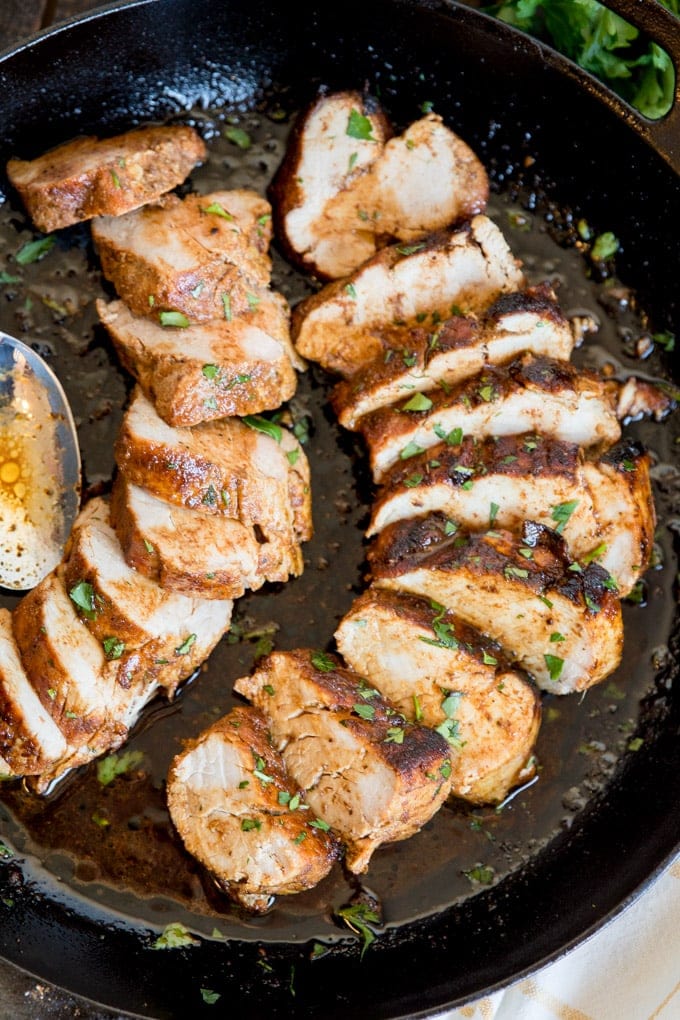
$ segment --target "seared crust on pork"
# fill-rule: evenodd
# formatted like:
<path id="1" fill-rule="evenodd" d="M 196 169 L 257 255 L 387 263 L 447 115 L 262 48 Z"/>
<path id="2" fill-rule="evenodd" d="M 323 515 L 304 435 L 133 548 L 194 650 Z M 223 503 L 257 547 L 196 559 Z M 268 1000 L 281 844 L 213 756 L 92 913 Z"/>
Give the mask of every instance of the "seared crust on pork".
<path id="1" fill-rule="evenodd" d="M 312 810 L 329 823 L 345 844 L 348 870 L 359 874 L 367 869 L 372 853 L 384 842 L 404 839 L 418 831 L 438 811 L 450 788 L 450 749 L 446 740 L 435 731 L 406 721 L 370 683 L 341 665 L 336 657 L 306 649 L 273 653 L 259 661 L 255 673 L 236 681 L 235 690 L 253 702 L 268 718 L 274 746 L 282 755 L 289 773 L 305 793 Z"/>
<path id="2" fill-rule="evenodd" d="M 303 571 L 302 555 L 297 543 L 279 541 L 259 542 L 257 529 L 231 517 L 208 514 L 160 500 L 147 490 L 128 482 L 120 473 L 116 478 L 111 497 L 111 517 L 126 563 L 169 590 L 200 599 L 239 599 L 247 590 L 256 591 L 267 580 L 284 580 Z"/>
<path id="3" fill-rule="evenodd" d="M 92 234 L 105 277 L 113 284 L 118 295 L 135 315 L 156 317 L 163 312 L 181 312 L 193 323 L 248 313 L 258 303 L 270 280 L 271 264 L 267 251 L 271 238 L 271 210 L 269 204 L 255 192 L 248 190 L 230 190 L 203 195 L 189 194 L 183 200 L 174 195 L 121 217 L 98 218 L 92 222 Z"/>
<path id="4" fill-rule="evenodd" d="M 525 354 L 502 366 L 489 365 L 483 371 L 448 390 L 424 395 L 415 402 L 410 398 L 366 416 L 357 423 L 369 449 L 369 459 L 374 479 L 380 482 L 392 466 L 444 441 L 457 442 L 459 436 L 470 434 L 478 438 L 535 432 L 587 447 L 603 448 L 617 441 L 621 433 L 610 392 L 597 375 L 577 368 L 567 361 Z"/>
<path id="5" fill-rule="evenodd" d="M 108 501 L 96 497 L 88 502 L 75 522 L 59 572 L 68 592 L 81 593 L 81 598 L 91 605 L 91 610 L 80 613 L 81 620 L 101 645 L 109 665 L 121 686 L 128 687 L 135 681 L 154 681 L 172 696 L 180 682 L 190 676 L 208 656 L 229 627 L 233 602 L 190 597 L 161 588 L 157 583 L 127 565 L 119 542 L 110 522 Z"/>
<path id="6" fill-rule="evenodd" d="M 390 138 L 388 125 L 376 102 L 356 92 L 342 92 L 320 97 L 298 118 L 283 161 L 269 191 L 276 214 L 277 233 L 289 258 L 321 279 L 338 279 L 349 274 L 386 244 L 395 240 L 410 242 L 483 211 L 488 197 L 488 180 L 484 167 L 466 143 L 450 130 L 437 114 L 430 113 L 408 127 L 400 136 Z"/>
<path id="7" fill-rule="evenodd" d="M 413 328 L 392 326 L 373 333 L 383 339 L 384 353 L 355 375 L 336 385 L 331 401 L 341 424 L 351 430 L 356 429 L 362 416 L 420 392 L 429 392 L 437 387 L 445 389 L 483 370 L 486 365 L 503 363 L 525 351 L 565 360 L 570 357 L 574 346 L 573 334 L 550 289 L 542 286 L 503 296 L 479 317 L 453 316 L 442 322 L 426 322 Z"/>
<path id="8" fill-rule="evenodd" d="M 269 292 L 255 311 L 227 321 L 223 318 L 185 327 L 165 326 L 148 318 L 133 315 L 122 301 L 97 301 L 97 312 L 110 335 L 122 364 L 136 379 L 163 419 L 170 425 L 189 426 L 231 415 L 249 415 L 276 408 L 294 394 L 297 384 L 287 333 L 285 299 Z"/>
<path id="9" fill-rule="evenodd" d="M 649 565 L 654 536 L 655 517 L 649 472 L 649 457 L 638 444 L 625 439 L 596 459 L 588 459 L 579 446 L 533 432 L 517 436 L 480 438 L 465 435 L 458 444 L 442 442 L 420 454 L 394 465 L 387 473 L 374 502 L 367 535 L 372 536 L 395 521 L 441 512 L 467 532 L 495 527 L 518 531 L 527 519 L 559 530 L 575 560 L 595 558 L 613 577 L 622 596 L 627 594 Z"/>
<path id="10" fill-rule="evenodd" d="M 195 165 L 206 158 L 205 144 L 195 130 L 188 126 L 170 125 L 143 127 L 111 138 L 83 137 L 66 143 L 30 161 L 11 159 L 7 165 L 8 178 L 19 193 L 35 226 L 45 233 L 97 216 L 119 216 L 157 199 L 184 181 Z"/>
<path id="11" fill-rule="evenodd" d="M 137 680 L 127 685 L 120 684 L 117 672 L 107 661 L 102 645 L 89 631 L 79 615 L 75 601 L 67 592 L 57 572 L 53 571 L 19 602 L 13 612 L 13 631 L 23 667 L 40 702 L 65 737 L 66 749 L 41 769 L 30 781 L 37 792 L 44 792 L 52 782 L 70 769 L 89 762 L 106 751 L 114 750 L 122 744 L 142 709 L 157 691 L 157 684 L 152 680 Z"/>
<path id="12" fill-rule="evenodd" d="M 267 581 L 283 581 L 302 572 L 303 562 L 298 542 L 276 536 L 265 539 L 256 528 L 232 518 L 211 514 L 165 502 L 147 490 L 127 482 L 123 475 L 118 475 L 112 491 L 111 518 L 128 564 L 165 588 L 194 597 L 221 600 L 239 598 L 247 590 L 257 590 Z"/>
<path id="13" fill-rule="evenodd" d="M 347 278 L 327 285 L 316 294 L 295 306 L 292 321 L 292 338 L 299 354 L 344 377 L 350 376 L 383 355 L 382 330 L 389 324 L 417 325 L 422 314 L 442 320 L 452 315 L 452 305 L 466 314 L 482 310 L 502 293 L 519 289 L 524 283 L 523 273 L 500 230 L 487 216 L 473 217 L 470 224 L 456 231 L 443 231 L 411 246 L 393 245 L 382 250 Z"/>
<path id="14" fill-rule="evenodd" d="M 441 514 L 390 525 L 382 531 L 367 554 L 375 586 L 406 591 L 434 600 L 498 642 L 510 659 L 531 674 L 541 688 L 559 694 L 582 690 L 602 680 L 618 666 L 621 657 L 623 632 L 620 601 L 612 577 L 596 563 L 574 568 L 562 539 L 555 531 L 528 521 L 520 534 L 494 530 L 475 534 L 462 534 Z"/>
<path id="15" fill-rule="evenodd" d="M 167 793 L 170 815 L 188 851 L 198 859 L 232 899 L 254 913 L 267 909 L 276 895 L 295 893 L 313 887 L 326 876 L 341 851 L 337 839 L 309 808 L 303 793 L 287 773 L 282 757 L 272 747 L 265 715 L 251 707 L 237 707 L 191 741 L 173 761 L 168 774 Z"/>
<path id="16" fill-rule="evenodd" d="M 529 780 L 535 772 L 533 749 L 540 725 L 541 705 L 536 691 L 521 675 L 509 668 L 498 645 L 487 639 L 437 603 L 395 591 L 371 587 L 356 600 L 334 633 L 340 654 L 353 670 L 369 679 L 406 717 L 436 729 L 446 738 L 451 748 L 451 796 L 475 803 L 500 803 L 515 785 Z"/>
<path id="17" fill-rule="evenodd" d="M 65 737 L 41 702 L 25 672 L 13 634 L 11 613 L 5 609 L 0 609 L 0 772 L 5 776 L 21 776 L 38 774 L 66 753 L 67 745 Z"/>
<path id="18" fill-rule="evenodd" d="M 163 421 L 140 388 L 135 388 L 114 445 L 117 467 L 129 482 L 147 489 L 160 499 L 206 513 L 232 517 L 246 524 L 258 524 L 266 536 L 272 534 L 287 535 L 299 541 L 307 541 L 312 536 L 312 517 L 309 464 L 301 445 L 288 429 L 279 427 L 275 437 L 266 433 L 235 417 L 203 423 L 190 428 L 172 427 Z"/>
<path id="19" fill-rule="evenodd" d="M 372 229 L 352 231 L 340 240 L 347 253 L 336 252 L 333 232 L 328 239 L 322 238 L 325 209 L 335 196 L 345 188 L 348 182 L 370 167 L 381 155 L 384 144 L 392 135 L 392 129 L 383 111 L 374 99 L 356 91 L 346 91 L 329 96 L 320 96 L 296 120 L 291 131 L 285 156 L 270 186 L 269 193 L 272 204 L 276 236 L 286 257 L 303 269 L 323 277 L 322 267 L 314 262 L 314 249 L 320 248 L 319 254 L 325 262 L 323 249 L 330 246 L 329 256 L 344 259 L 348 272 L 375 253 L 375 243 Z M 349 132 L 350 118 L 366 118 L 360 122 L 367 137 L 355 137 Z"/>

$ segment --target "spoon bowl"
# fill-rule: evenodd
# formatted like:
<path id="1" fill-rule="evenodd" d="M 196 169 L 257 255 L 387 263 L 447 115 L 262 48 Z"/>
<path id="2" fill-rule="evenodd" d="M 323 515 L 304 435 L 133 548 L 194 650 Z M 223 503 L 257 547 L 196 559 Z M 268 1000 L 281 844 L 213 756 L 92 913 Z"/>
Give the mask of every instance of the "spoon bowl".
<path id="1" fill-rule="evenodd" d="M 0 331 L 0 586 L 8 589 L 27 590 L 35 586 L 60 560 L 80 503 L 81 467 L 78 440 L 72 413 L 67 398 L 57 377 L 41 357 L 27 345 Z"/>

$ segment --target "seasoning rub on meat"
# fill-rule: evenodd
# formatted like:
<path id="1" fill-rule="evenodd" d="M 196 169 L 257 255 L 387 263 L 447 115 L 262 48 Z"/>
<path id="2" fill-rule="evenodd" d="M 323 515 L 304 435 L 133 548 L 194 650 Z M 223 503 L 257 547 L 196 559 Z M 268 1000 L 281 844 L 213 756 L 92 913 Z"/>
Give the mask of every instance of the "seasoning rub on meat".
<path id="1" fill-rule="evenodd" d="M 580 446 L 534 432 L 517 435 L 485 437 L 454 434 L 435 446 L 394 465 L 384 477 L 375 499 L 367 534 L 370 538 L 395 521 L 441 512 L 465 531 L 484 530 L 490 527 L 519 531 L 526 520 L 534 520 L 560 532 L 574 560 L 595 560 L 614 577 L 619 593 L 626 596 L 648 567 L 654 539 L 655 517 L 649 472 L 649 455 L 637 444 L 625 439 L 599 456 L 587 457 Z"/>
<path id="2" fill-rule="evenodd" d="M 155 201 L 185 180 L 195 165 L 205 159 L 207 150 L 203 141 L 192 127 L 180 125 L 145 126 L 114 137 L 102 139 L 92 136 L 74 139 L 31 160 L 11 159 L 7 165 L 8 177 L 22 199 L 37 229 L 47 233 L 96 216 L 119 216 L 146 203 Z"/>
<path id="3" fill-rule="evenodd" d="M 451 778 L 450 746 L 445 738 L 431 729 L 407 721 L 371 683 L 342 665 L 337 657 L 305 648 L 292 651 L 273 653 L 258 661 L 255 672 L 236 681 L 235 688 L 267 716 L 275 748 L 280 752 L 291 777 L 305 792 L 310 808 L 330 825 L 346 847 L 345 865 L 354 873 L 364 873 L 374 852 L 380 845 L 412 836 L 434 815 L 449 793 Z"/>
<path id="4" fill-rule="evenodd" d="M 262 912 L 272 905 L 273 897 L 312 888 L 325 877 L 340 854 L 340 844 L 323 819 L 317 817 L 305 799 L 304 792 L 291 780 L 281 756 L 272 745 L 267 718 L 253 707 L 236 707 L 190 742 L 171 764 L 167 782 L 168 807 L 174 824 L 189 852 L 198 859 L 235 902 L 253 912 Z"/>
<path id="5" fill-rule="evenodd" d="M 439 388 L 444 390 L 478 373 L 490 364 L 501 364 L 524 352 L 568 360 L 574 347 L 574 338 L 569 324 L 561 312 L 552 291 L 545 286 L 505 294 L 479 315 L 465 316 L 460 312 L 440 322 L 438 316 L 422 316 L 422 324 L 411 328 L 389 325 L 373 333 L 383 341 L 384 353 L 355 375 L 337 384 L 333 392 L 332 403 L 340 424 L 352 431 L 358 427 L 363 416 L 411 396 L 417 405 L 419 393 L 428 393 Z"/>
<path id="6" fill-rule="evenodd" d="M 384 354 L 383 329 L 391 324 L 418 325 L 422 315 L 444 320 L 460 309 L 464 315 L 483 310 L 503 293 L 516 290 L 524 285 L 523 273 L 500 230 L 487 216 L 479 215 L 459 230 L 439 232 L 411 245 L 395 245 L 385 248 L 344 279 L 327 285 L 316 294 L 295 306 L 292 321 L 292 339 L 299 354 L 344 377 L 350 376 Z"/>
<path id="7" fill-rule="evenodd" d="M 283 161 L 269 190 L 276 211 L 278 235 L 290 260 L 323 280 L 345 277 L 391 240 L 411 243 L 438 229 L 448 227 L 483 211 L 488 197 L 488 180 L 485 168 L 467 144 L 444 124 L 441 117 L 431 111 L 411 125 L 400 135 L 395 137 L 377 101 L 354 90 L 319 96 L 296 121 Z"/>
<path id="8" fill-rule="evenodd" d="M 597 375 L 576 369 L 570 362 L 524 353 L 503 366 L 488 365 L 483 371 L 450 389 L 423 396 L 417 400 L 407 398 L 392 406 L 368 415 L 357 423 L 369 449 L 369 460 L 374 479 L 380 482 L 394 465 L 452 438 L 470 434 L 478 438 L 536 432 L 585 447 L 604 448 L 618 440 L 621 432 L 611 393 Z"/>
<path id="9" fill-rule="evenodd" d="M 536 690 L 525 677 L 509 667 L 498 644 L 488 639 L 437 602 L 405 593 L 371 586 L 355 601 L 334 632 L 338 648 L 347 665 L 373 683 L 406 717 L 436 729 L 449 742 L 451 759 L 451 796 L 476 804 L 501 803 L 513 787 L 529 780 L 535 773 L 534 746 L 541 720 L 541 704 Z"/>
<path id="10" fill-rule="evenodd" d="M 434 600 L 499 643 L 510 660 L 528 672 L 543 690 L 561 694 L 584 690 L 608 676 L 621 661 L 623 632 L 620 602 L 614 581 L 596 562 L 582 567 L 569 558 L 563 539 L 552 529 L 527 521 L 519 533 L 497 530 L 464 534 L 445 516 L 436 512 L 425 518 L 400 522 L 384 528 L 367 553 L 375 586 L 406 591 Z"/>

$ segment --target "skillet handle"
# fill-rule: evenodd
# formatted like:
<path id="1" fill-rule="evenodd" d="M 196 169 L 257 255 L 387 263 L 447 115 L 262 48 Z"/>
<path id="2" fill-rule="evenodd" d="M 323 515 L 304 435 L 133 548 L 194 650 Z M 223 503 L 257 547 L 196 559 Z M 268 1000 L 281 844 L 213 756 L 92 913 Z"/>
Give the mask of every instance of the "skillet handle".
<path id="1" fill-rule="evenodd" d="M 646 34 L 670 55 L 675 71 L 674 102 L 669 112 L 660 120 L 650 120 L 632 109 L 629 116 L 636 120 L 638 128 L 680 176 L 680 20 L 657 0 L 600 0 L 604 5 Z"/>

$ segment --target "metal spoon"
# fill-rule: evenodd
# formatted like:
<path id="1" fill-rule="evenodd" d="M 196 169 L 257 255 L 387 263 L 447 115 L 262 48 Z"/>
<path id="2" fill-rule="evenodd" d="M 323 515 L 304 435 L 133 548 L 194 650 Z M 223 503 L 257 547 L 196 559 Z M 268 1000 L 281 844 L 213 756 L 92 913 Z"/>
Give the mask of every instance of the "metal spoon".
<path id="1" fill-rule="evenodd" d="M 26 590 L 35 586 L 62 558 L 64 546 L 79 508 L 81 464 L 76 430 L 67 398 L 56 376 L 38 354 L 19 340 L 0 331 L 0 586 L 17 590 Z"/>

